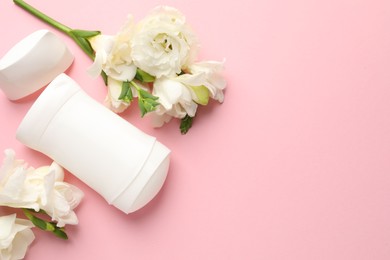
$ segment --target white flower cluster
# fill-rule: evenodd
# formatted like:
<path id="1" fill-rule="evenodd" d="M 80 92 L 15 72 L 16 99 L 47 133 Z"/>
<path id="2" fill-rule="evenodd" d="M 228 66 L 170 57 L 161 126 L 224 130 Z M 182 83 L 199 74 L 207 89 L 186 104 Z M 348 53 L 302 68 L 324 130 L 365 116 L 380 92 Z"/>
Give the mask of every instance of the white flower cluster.
<path id="1" fill-rule="evenodd" d="M 113 111 L 118 113 L 124 111 L 130 104 L 129 99 L 119 98 L 123 92 L 123 82 L 130 82 L 134 80 L 158 99 L 159 104 L 152 113 L 155 127 L 161 126 L 172 117 L 182 119 L 186 116 L 195 117 L 198 105 L 207 105 L 210 97 L 222 103 L 224 98 L 223 90 L 227 84 L 221 74 L 223 67 L 223 62 L 210 61 L 200 62 L 195 61 L 198 49 L 198 42 L 193 32 L 187 23 L 184 15 L 174 8 L 165 6 L 159 6 L 138 23 L 134 23 L 132 16 L 116 36 L 98 35 L 90 39 L 91 46 L 95 52 L 95 60 L 89 71 L 91 75 L 98 76 L 102 71 L 107 75 L 108 93 L 105 102 Z M 141 71 L 154 78 L 146 84 L 141 80 L 137 81 L 137 74 Z M 132 97 L 137 95 L 137 90 L 130 93 Z"/>
<path id="2" fill-rule="evenodd" d="M 68 183 L 64 182 L 64 172 L 62 168 L 54 162 L 51 165 L 38 168 L 28 167 L 24 161 L 15 159 L 15 152 L 8 148 L 5 152 L 5 158 L 0 169 L 0 206 L 15 208 L 29 209 L 36 212 L 43 211 L 51 217 L 51 221 L 55 222 L 57 228 L 62 228 L 67 224 L 73 225 L 78 224 L 78 218 L 73 210 L 78 206 L 83 196 L 83 192 L 76 187 Z M 33 225 L 29 220 L 17 219 L 15 215 L 9 215 L 0 217 L 0 259 L 22 259 L 28 246 L 35 237 L 30 229 Z"/>

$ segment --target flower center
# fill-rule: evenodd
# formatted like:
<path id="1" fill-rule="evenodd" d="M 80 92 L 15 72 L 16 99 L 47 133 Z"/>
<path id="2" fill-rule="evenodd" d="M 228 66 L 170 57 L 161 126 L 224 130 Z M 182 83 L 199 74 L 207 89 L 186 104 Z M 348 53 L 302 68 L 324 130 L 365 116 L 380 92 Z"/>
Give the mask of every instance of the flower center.
<path id="1" fill-rule="evenodd" d="M 165 33 L 159 33 L 154 39 L 154 43 L 153 45 L 158 48 L 160 48 L 167 53 L 173 50 L 172 45 L 170 39 L 170 37 Z"/>

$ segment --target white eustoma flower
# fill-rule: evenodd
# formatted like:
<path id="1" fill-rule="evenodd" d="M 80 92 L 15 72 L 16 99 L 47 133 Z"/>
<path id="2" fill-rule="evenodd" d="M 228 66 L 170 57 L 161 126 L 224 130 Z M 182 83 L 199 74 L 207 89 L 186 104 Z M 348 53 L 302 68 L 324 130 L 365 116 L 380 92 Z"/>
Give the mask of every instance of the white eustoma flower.
<path id="1" fill-rule="evenodd" d="M 45 192 L 47 196 L 45 201 L 41 203 L 41 208 L 51 217 L 53 221 L 56 221 L 58 227 L 62 227 L 67 224 L 78 225 L 78 219 L 74 211 L 74 210 L 79 204 L 83 196 L 83 192 L 76 187 L 63 181 L 64 175 L 63 170 L 57 163 L 53 162 L 50 166 L 46 166 L 38 168 L 34 171 L 34 175 L 44 180 Z"/>
<path id="2" fill-rule="evenodd" d="M 16 260 L 23 259 L 29 246 L 33 241 L 35 237 L 31 229 L 32 225 L 33 226 L 31 222 L 26 220 L 16 218 L 16 214 L 5 216 L 0 216 L 0 260 Z"/>
<path id="3" fill-rule="evenodd" d="M 132 60 L 131 55 L 131 41 L 134 25 L 132 16 L 129 16 L 127 22 L 118 33 L 116 36 L 104 35 L 99 35 L 92 38 L 90 40 L 91 45 L 95 52 L 95 58 L 94 62 L 88 71 L 93 76 L 99 76 L 102 70 L 107 74 L 107 83 L 108 91 L 104 103 L 108 107 L 113 111 L 117 113 L 123 112 L 131 103 L 119 99 L 122 87 L 122 82 L 127 81 L 131 81 L 134 79 L 137 69 Z"/>
<path id="4" fill-rule="evenodd" d="M 194 33 L 186 22 L 184 15 L 174 8 L 165 6 L 160 6 L 156 8 L 147 16 L 136 25 L 134 34 L 132 40 L 132 58 L 137 67 L 150 74 L 157 77 L 165 76 L 172 77 L 179 73 L 194 61 L 198 46 Z"/>

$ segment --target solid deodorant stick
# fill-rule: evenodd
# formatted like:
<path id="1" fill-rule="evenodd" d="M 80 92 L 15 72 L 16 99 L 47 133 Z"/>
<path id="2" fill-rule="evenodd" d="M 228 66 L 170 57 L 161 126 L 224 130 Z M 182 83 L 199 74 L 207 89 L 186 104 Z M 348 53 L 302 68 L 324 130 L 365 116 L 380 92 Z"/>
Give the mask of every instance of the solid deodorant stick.
<path id="1" fill-rule="evenodd" d="M 4 55 L 0 60 L 0 87 L 9 100 L 16 100 L 22 98 L 31 94 L 45 86 L 57 76 L 62 73 L 72 64 L 74 57 L 63 41 L 50 31 L 46 30 L 39 30 L 29 35 L 19 42 Z"/>
<path id="2" fill-rule="evenodd" d="M 134 212 L 145 205 L 158 193 L 166 178 L 169 166 L 169 160 L 170 150 L 160 143 L 153 137 L 146 134 L 90 97 L 68 76 L 61 74 L 50 83 L 30 109 L 17 130 L 17 139 L 29 147 L 45 154 L 61 165 L 104 197 L 107 201 L 126 213 Z"/>

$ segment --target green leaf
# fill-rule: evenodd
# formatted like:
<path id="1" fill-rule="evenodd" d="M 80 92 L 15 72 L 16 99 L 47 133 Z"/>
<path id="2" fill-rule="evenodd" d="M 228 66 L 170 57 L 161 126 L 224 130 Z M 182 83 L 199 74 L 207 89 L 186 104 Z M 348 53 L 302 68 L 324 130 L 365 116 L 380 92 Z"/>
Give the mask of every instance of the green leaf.
<path id="1" fill-rule="evenodd" d="M 159 102 L 157 102 L 158 98 L 159 97 L 154 96 L 148 92 L 140 88 L 138 88 L 138 103 L 141 113 L 141 117 L 142 117 L 149 112 L 154 111 L 157 107 L 159 104 Z"/>
<path id="2" fill-rule="evenodd" d="M 58 228 L 58 227 L 53 231 L 52 232 L 53 234 L 62 239 L 67 240 L 68 238 L 67 234 L 66 233 L 63 228 Z"/>
<path id="3" fill-rule="evenodd" d="M 122 89 L 120 94 L 118 98 L 120 100 L 122 100 L 128 103 L 129 103 L 133 100 L 133 96 L 131 87 L 130 82 L 126 81 L 122 83 Z"/>
<path id="4" fill-rule="evenodd" d="M 85 51 L 87 55 L 91 57 L 93 60 L 94 55 L 94 51 L 89 41 L 85 38 L 75 36 L 75 40 L 78 45 Z"/>
<path id="5" fill-rule="evenodd" d="M 137 69 L 135 77 L 136 79 L 142 82 L 148 83 L 153 82 L 155 81 L 155 77 L 142 70 L 138 68 Z"/>
<path id="6" fill-rule="evenodd" d="M 154 96 L 150 93 L 147 91 L 140 88 L 138 92 L 139 92 L 140 97 L 149 99 L 156 100 L 159 98 L 155 96 Z"/>
<path id="7" fill-rule="evenodd" d="M 88 38 L 96 36 L 101 34 L 101 32 L 99 31 L 94 31 L 84 30 L 74 29 L 70 31 L 75 35 L 75 36 L 83 38 Z"/>
<path id="8" fill-rule="evenodd" d="M 63 239 L 68 239 L 68 237 L 63 228 L 58 227 L 56 223 L 54 222 L 49 222 L 42 219 L 34 215 L 35 213 L 48 215 L 45 211 L 41 210 L 38 212 L 33 211 L 35 210 L 29 209 L 25 209 L 24 207 L 23 212 L 28 219 L 38 228 L 42 230 L 51 232 L 58 237 L 59 237 Z"/>
<path id="9" fill-rule="evenodd" d="M 186 134 L 192 126 L 193 121 L 194 117 L 191 117 L 187 114 L 182 120 L 181 118 L 180 130 L 182 134 Z"/>
<path id="10" fill-rule="evenodd" d="M 138 103 L 141 113 L 141 117 L 142 117 L 147 113 L 155 110 L 159 104 L 158 99 L 158 97 L 152 95 L 152 94 L 145 90 L 139 87 L 134 81 L 130 81 L 129 84 L 130 84 L 137 90 L 138 94 Z M 123 93 L 123 88 L 122 91 Z"/>
<path id="11" fill-rule="evenodd" d="M 105 85 L 107 86 L 108 84 L 108 77 L 106 73 L 102 70 L 101 75 L 103 79 Z"/>
<path id="12" fill-rule="evenodd" d="M 154 100 L 150 99 L 140 99 L 139 97 L 138 102 L 138 104 L 141 111 L 141 117 L 142 117 L 146 114 L 155 110 L 159 104 L 159 103 Z"/>
<path id="13" fill-rule="evenodd" d="M 33 211 L 29 209 L 24 209 L 23 211 L 26 216 L 34 225 L 35 226 L 45 231 L 52 231 L 56 228 L 52 224 L 42 219 L 37 217 L 32 213 Z"/>
<path id="14" fill-rule="evenodd" d="M 41 219 L 34 216 L 33 215 L 30 219 L 33 224 L 37 227 L 41 229 L 46 231 L 47 229 L 48 231 L 47 222 Z"/>
<path id="15" fill-rule="evenodd" d="M 84 52 L 93 60 L 94 60 L 95 56 L 95 52 L 92 47 L 88 39 L 89 37 L 89 35 L 94 35 L 98 32 L 96 31 L 92 31 L 74 30 L 70 30 L 70 31 L 66 33 L 71 37 Z"/>

